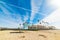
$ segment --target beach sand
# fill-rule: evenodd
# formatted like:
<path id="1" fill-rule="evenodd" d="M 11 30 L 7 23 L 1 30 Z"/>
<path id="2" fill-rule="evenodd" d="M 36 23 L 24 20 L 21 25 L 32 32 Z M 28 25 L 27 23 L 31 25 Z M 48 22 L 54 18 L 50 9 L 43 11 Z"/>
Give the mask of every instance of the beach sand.
<path id="1" fill-rule="evenodd" d="M 45 30 L 33 31 L 22 31 L 20 32 L 16 30 L 2 30 L 4 31 L 0 31 L 0 40 L 60 40 L 60 30 Z"/>

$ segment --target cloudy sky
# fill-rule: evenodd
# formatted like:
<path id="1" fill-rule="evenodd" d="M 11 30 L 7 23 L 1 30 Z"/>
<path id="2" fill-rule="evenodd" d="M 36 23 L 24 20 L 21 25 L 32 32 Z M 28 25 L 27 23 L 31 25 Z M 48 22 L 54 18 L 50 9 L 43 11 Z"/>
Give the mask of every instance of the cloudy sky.
<path id="1" fill-rule="evenodd" d="M 59 26 L 56 28 L 60 28 L 59 25 L 60 27 L 59 23 L 60 25 L 60 18 L 59 20 L 60 16 L 60 1 L 58 0 L 0 0 L 0 27 L 4 27 L 13 28 L 17 28 L 18 27 L 20 23 L 26 22 L 35 24 L 38 23 L 38 20 L 42 21 L 46 21 L 50 23 L 50 25 L 57 26 Z"/>

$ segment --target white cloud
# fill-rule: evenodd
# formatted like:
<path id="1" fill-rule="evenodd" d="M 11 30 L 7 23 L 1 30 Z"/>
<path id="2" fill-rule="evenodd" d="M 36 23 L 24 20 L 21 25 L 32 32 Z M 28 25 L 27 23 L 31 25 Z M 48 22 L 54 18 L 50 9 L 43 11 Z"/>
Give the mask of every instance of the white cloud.
<path id="1" fill-rule="evenodd" d="M 4 5 L 4 7 L 5 7 L 11 11 L 12 12 L 14 12 L 14 10 L 5 3 L 6 2 L 0 1 L 0 3 Z"/>
<path id="2" fill-rule="evenodd" d="M 59 8 L 60 6 L 60 0 L 47 0 L 49 5 Z"/>
<path id="3" fill-rule="evenodd" d="M 10 12 L 0 4 L 1 11 L 2 9 L 4 13 L 8 15 L 10 14 Z"/>
<path id="4" fill-rule="evenodd" d="M 32 11 L 30 19 L 31 21 L 35 18 L 34 17 L 40 8 L 41 4 L 42 4 L 42 0 L 37 0 L 39 1 L 35 0 L 31 0 Z"/>
<path id="5" fill-rule="evenodd" d="M 21 9 L 28 11 L 32 11 L 29 9 L 27 9 L 23 7 L 14 5 L 13 4 L 9 4 L 8 5 Z M 0 3 L 6 4 L 8 3 L 6 3 L 2 1 L 0 1 Z"/>
<path id="6" fill-rule="evenodd" d="M 51 6 L 53 6 L 57 8 L 55 11 L 51 12 L 52 13 L 40 21 L 42 21 L 43 20 L 50 23 L 50 25 L 56 26 L 56 28 L 60 29 L 60 0 L 51 0 L 47 3 Z"/>
<path id="7" fill-rule="evenodd" d="M 31 0 L 31 4 L 32 10 L 30 20 L 30 22 L 31 24 L 36 14 L 38 13 L 40 15 L 44 16 L 48 15 L 40 12 L 38 11 L 40 11 L 42 6 L 44 3 L 44 0 Z M 45 1 L 48 2 L 46 0 Z"/>
<path id="8" fill-rule="evenodd" d="M 54 11 L 47 17 L 43 19 L 43 21 L 49 22 L 51 26 L 52 25 L 57 27 L 55 28 L 60 28 L 60 8 Z"/>
<path id="9" fill-rule="evenodd" d="M 9 10 L 11 10 L 12 11 L 12 9 L 9 6 L 5 5 L 6 7 L 3 6 L 4 4 L 3 5 L 0 5 L 0 7 L 3 13 L 3 14 L 6 14 L 6 16 L 4 17 L 2 19 L 0 18 L 1 20 L 3 20 L 4 22 L 2 22 L 2 25 L 0 25 L 1 26 L 5 27 L 8 26 L 8 27 L 18 27 L 19 25 L 18 24 L 23 23 L 22 19 L 21 19 L 21 16 L 18 14 L 16 15 L 15 13 L 13 14 Z M 15 19 L 12 17 L 12 15 L 17 17 L 17 19 Z M 4 25 L 4 22 L 6 22 L 7 25 Z M 8 10 L 6 7 L 8 7 L 10 9 Z M 1 24 L 1 23 L 0 23 Z"/>
<path id="10" fill-rule="evenodd" d="M 24 14 L 24 22 L 26 22 L 27 21 L 29 17 L 28 13 L 27 11 L 25 16 Z"/>
<path id="11" fill-rule="evenodd" d="M 13 28 L 17 28 L 18 26 L 19 25 L 15 22 L 5 19 L 2 18 L 0 21 L 1 23 L 0 22 L 0 27 L 4 27 Z"/>

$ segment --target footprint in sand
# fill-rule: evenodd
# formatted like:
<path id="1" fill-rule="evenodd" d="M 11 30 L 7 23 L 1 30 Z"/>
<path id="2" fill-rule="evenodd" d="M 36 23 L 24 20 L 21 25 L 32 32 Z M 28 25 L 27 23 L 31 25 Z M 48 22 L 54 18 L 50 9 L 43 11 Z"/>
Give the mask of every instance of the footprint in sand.
<path id="1" fill-rule="evenodd" d="M 45 35 L 39 34 L 39 36 L 46 38 L 47 38 Z"/>

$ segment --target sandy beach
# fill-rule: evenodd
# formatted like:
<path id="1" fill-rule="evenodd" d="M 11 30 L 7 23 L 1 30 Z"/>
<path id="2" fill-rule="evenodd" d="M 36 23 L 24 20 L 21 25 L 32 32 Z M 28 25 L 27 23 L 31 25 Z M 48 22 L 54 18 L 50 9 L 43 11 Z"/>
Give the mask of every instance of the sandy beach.
<path id="1" fill-rule="evenodd" d="M 2 30 L 4 31 L 0 31 L 0 40 L 60 40 L 60 30 L 45 30 L 33 31 L 22 31 L 20 32 L 16 30 Z"/>

